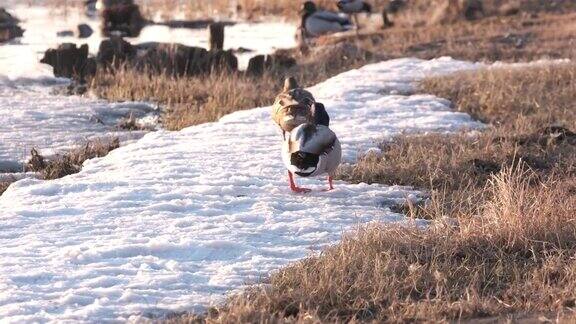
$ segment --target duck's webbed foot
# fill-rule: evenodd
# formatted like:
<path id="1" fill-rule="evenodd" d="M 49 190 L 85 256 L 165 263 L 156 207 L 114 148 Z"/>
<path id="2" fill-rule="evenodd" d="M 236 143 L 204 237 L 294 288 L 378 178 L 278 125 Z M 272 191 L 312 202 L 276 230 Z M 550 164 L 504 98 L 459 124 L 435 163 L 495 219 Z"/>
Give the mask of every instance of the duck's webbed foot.
<path id="1" fill-rule="evenodd" d="M 288 172 L 290 187 L 291 190 L 296 193 L 308 193 L 312 191 L 311 189 L 298 187 L 295 183 L 294 180 L 293 174 L 289 171 Z"/>

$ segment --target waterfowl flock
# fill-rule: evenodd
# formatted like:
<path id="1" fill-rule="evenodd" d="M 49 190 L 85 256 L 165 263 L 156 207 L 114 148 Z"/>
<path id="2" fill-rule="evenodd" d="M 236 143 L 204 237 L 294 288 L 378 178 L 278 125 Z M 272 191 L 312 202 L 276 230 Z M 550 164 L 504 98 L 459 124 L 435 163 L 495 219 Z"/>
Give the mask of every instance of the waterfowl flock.
<path id="1" fill-rule="evenodd" d="M 319 10 L 314 2 L 310 1 L 307 1 L 303 3 L 301 12 L 302 14 L 301 28 L 304 30 L 307 37 L 317 37 L 325 34 L 351 30 L 353 26 L 350 20 L 347 16 L 334 12 L 323 10 Z"/>
<path id="2" fill-rule="evenodd" d="M 336 4 L 340 12 L 335 12 L 319 9 L 313 1 L 307 1 L 303 3 L 301 11 L 301 22 L 300 29 L 302 34 L 306 37 L 316 37 L 327 34 L 347 31 L 353 29 L 354 25 L 351 20 L 350 17 L 354 20 L 357 31 L 359 28 L 359 23 L 357 15 L 361 13 L 371 14 L 372 10 L 372 6 L 367 2 L 363 0 L 339 0 Z"/>
<path id="3" fill-rule="evenodd" d="M 341 161 L 342 152 L 340 143 L 335 133 L 329 128 L 330 118 L 323 104 L 316 102 L 312 94 L 298 85 L 293 77 L 286 79 L 283 90 L 276 98 L 273 107 L 272 118 L 282 131 L 283 140 L 281 153 L 283 162 L 288 170 L 289 184 L 292 192 L 303 193 L 310 192 L 310 189 L 298 187 L 295 182 L 294 176 L 307 177 L 313 177 L 327 174 L 329 186 L 327 190 L 333 190 L 332 178 Z"/>

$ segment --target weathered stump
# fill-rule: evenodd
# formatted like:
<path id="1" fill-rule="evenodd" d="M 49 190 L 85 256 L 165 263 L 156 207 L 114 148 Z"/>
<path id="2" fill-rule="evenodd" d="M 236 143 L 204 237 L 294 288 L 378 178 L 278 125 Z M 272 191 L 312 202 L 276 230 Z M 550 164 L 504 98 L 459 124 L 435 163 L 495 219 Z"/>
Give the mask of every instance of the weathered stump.
<path id="1" fill-rule="evenodd" d="M 107 67 L 117 67 L 124 63 L 124 62 L 129 61 L 136 56 L 136 48 L 122 38 L 120 37 L 111 37 L 110 39 L 104 40 L 100 43 L 97 58 L 98 63 L 102 64 Z"/>
<path id="2" fill-rule="evenodd" d="M 45 52 L 44 57 L 39 61 L 42 63 L 47 64 L 53 67 L 53 72 L 56 77 L 66 77 L 80 82 L 84 82 L 95 74 L 96 70 L 95 60 L 88 57 L 88 45 L 85 44 L 78 48 L 73 43 L 65 43 L 54 49 L 49 49 Z"/>
<path id="3" fill-rule="evenodd" d="M 158 74 L 165 74 L 177 77 L 188 75 L 197 75 L 202 73 L 203 69 L 203 63 L 207 58 L 208 53 L 206 49 L 197 47 L 191 47 L 180 44 L 151 43 L 135 45 L 139 53 L 138 57 L 134 60 L 134 64 L 137 69 L 151 73 Z"/>
<path id="4" fill-rule="evenodd" d="M 388 28 L 393 26 L 395 24 L 389 19 L 388 12 L 385 8 L 382 13 L 383 20 L 383 24 L 382 28 Z"/>
<path id="5" fill-rule="evenodd" d="M 252 57 L 249 61 L 247 71 L 246 69 L 246 74 L 250 76 L 259 76 L 263 75 L 265 67 L 266 56 L 264 55 L 259 55 Z"/>
<path id="6" fill-rule="evenodd" d="M 281 51 L 276 51 L 278 52 L 268 55 L 259 55 L 252 57 L 249 61 L 248 67 L 245 73 L 250 76 L 262 76 L 266 70 L 282 71 L 290 68 L 296 65 L 297 61 L 293 57 L 286 53 Z"/>
<path id="7" fill-rule="evenodd" d="M 146 22 L 140 13 L 139 6 L 130 1 L 126 0 L 124 1 L 113 1 L 107 4 L 105 2 L 105 8 L 102 12 L 102 31 L 105 36 L 117 35 L 133 37 L 137 37 L 145 26 Z"/>
<path id="8" fill-rule="evenodd" d="M 210 25 L 209 26 L 209 42 L 210 46 L 209 49 L 210 51 L 219 50 L 223 50 L 224 46 L 224 25 L 220 23 L 215 23 Z"/>
<path id="9" fill-rule="evenodd" d="M 267 69 L 288 69 L 296 65 L 297 63 L 296 59 L 294 58 L 288 53 L 285 51 L 279 50 L 274 53 L 266 56 L 265 67 Z"/>
<path id="10" fill-rule="evenodd" d="M 7 12 L 4 8 L 0 8 L 0 43 L 9 41 L 15 38 L 23 36 L 24 31 L 19 25 L 19 20 Z"/>
<path id="11" fill-rule="evenodd" d="M 220 73 L 225 72 L 230 73 L 238 71 L 238 61 L 236 56 L 230 51 L 218 50 L 213 51 L 209 51 L 207 59 L 204 63 L 205 63 L 204 70 L 207 73 Z"/>

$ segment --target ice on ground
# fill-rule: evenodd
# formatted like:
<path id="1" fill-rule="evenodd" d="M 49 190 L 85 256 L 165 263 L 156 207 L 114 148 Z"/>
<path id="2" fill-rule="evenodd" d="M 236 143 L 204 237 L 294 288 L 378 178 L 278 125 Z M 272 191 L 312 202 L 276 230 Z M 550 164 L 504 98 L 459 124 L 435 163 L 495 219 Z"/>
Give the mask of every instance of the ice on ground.
<path id="1" fill-rule="evenodd" d="M 14 183 L 0 199 L 0 315 L 6 322 L 57 321 L 122 321 L 134 315 L 163 314 L 173 311 L 196 310 L 223 299 L 230 291 L 260 280 L 275 270 L 339 240 L 343 232 L 365 223 L 402 221 L 403 217 L 386 208 L 391 204 L 414 198 L 418 193 L 409 188 L 336 182 L 336 190 L 303 195 L 290 193 L 280 155 L 281 134 L 270 118 L 270 106 L 233 113 L 216 122 L 191 127 L 178 132 L 161 131 L 148 134 L 135 143 L 119 148 L 105 157 L 88 161 L 80 173 L 53 181 L 26 179 Z M 444 58 L 435 60 L 401 59 L 371 65 L 344 73 L 312 88 L 318 100 L 325 103 L 334 129 L 342 142 L 346 160 L 353 161 L 357 154 L 382 138 L 405 132 L 450 131 L 483 127 L 465 114 L 451 111 L 448 101 L 427 95 L 404 96 L 384 94 L 383 89 L 412 91 L 413 82 L 426 75 L 475 68 L 474 64 Z M 325 186 L 323 179 L 298 179 L 302 184 L 318 189 Z"/>

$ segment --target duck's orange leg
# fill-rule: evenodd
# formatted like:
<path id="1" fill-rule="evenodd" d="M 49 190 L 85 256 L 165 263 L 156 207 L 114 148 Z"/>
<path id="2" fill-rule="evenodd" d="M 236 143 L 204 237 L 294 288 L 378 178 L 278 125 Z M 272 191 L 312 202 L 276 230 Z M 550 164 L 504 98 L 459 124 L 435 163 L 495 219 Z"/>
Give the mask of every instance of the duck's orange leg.
<path id="1" fill-rule="evenodd" d="M 296 186 L 293 175 L 289 170 L 288 172 L 290 187 L 293 192 L 300 193 L 306 193 L 311 192 L 311 189 L 305 188 L 301 188 Z"/>
<path id="2" fill-rule="evenodd" d="M 333 184 L 333 179 L 329 174 L 327 180 L 328 180 L 329 188 L 322 190 L 326 192 L 329 191 L 330 191 L 334 189 Z"/>

